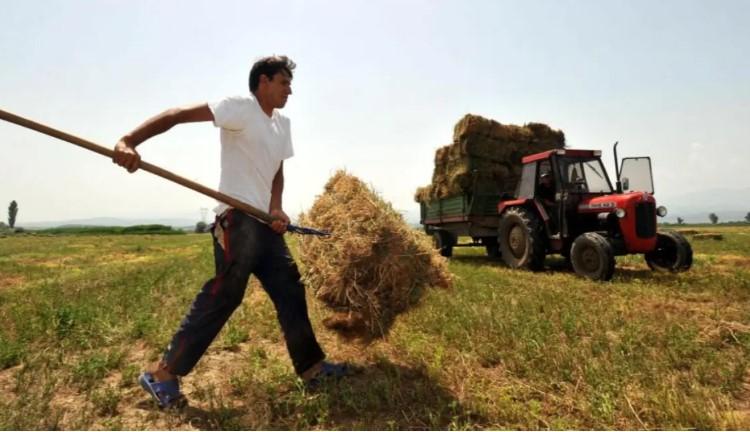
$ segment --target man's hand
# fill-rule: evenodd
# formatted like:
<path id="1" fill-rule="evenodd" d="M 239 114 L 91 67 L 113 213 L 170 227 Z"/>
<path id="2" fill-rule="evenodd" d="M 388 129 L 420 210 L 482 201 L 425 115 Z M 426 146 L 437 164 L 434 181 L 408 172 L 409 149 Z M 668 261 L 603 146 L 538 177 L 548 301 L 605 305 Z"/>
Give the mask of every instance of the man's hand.
<path id="1" fill-rule="evenodd" d="M 125 168 L 131 173 L 135 172 L 139 168 L 141 157 L 140 156 L 133 146 L 129 145 L 125 141 L 121 139 L 116 145 L 114 149 L 113 163 L 115 163 Z"/>
<path id="2" fill-rule="evenodd" d="M 271 228 L 278 234 L 283 234 L 287 231 L 287 227 L 290 222 L 290 220 L 283 210 L 279 209 L 274 209 L 270 211 L 270 215 L 276 218 L 271 224 Z"/>

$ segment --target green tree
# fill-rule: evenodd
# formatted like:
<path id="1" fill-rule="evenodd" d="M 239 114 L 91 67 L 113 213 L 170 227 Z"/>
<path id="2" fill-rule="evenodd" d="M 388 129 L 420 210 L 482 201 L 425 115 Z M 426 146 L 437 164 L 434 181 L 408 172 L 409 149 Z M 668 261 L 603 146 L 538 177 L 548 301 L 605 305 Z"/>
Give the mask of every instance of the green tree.
<path id="1" fill-rule="evenodd" d="M 198 221 L 195 227 L 195 233 L 203 233 L 207 232 L 208 226 L 205 222 L 201 221 L 199 223 Z"/>
<path id="2" fill-rule="evenodd" d="M 714 213 L 710 213 L 709 216 L 709 218 L 712 224 L 717 224 L 719 219 L 718 215 L 717 215 Z"/>
<path id="3" fill-rule="evenodd" d="M 681 225 L 684 224 L 684 219 L 680 217 L 677 217 L 677 224 Z"/>
<path id="4" fill-rule="evenodd" d="M 750 223 L 750 212 L 748 212 L 745 216 L 745 220 Z"/>
<path id="5" fill-rule="evenodd" d="M 14 228 L 18 211 L 18 206 L 15 200 L 11 201 L 11 202 L 9 206 L 8 213 L 8 224 L 12 230 L 13 227 Z"/>

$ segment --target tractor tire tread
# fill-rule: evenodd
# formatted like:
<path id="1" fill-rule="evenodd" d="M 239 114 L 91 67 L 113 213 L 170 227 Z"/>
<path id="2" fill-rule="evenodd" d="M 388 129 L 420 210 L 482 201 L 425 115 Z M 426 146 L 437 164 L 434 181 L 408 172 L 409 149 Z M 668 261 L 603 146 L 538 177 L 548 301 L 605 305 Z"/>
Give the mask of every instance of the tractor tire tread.
<path id="1" fill-rule="evenodd" d="M 522 207 L 512 207 L 505 212 L 500 222 L 498 240 L 500 251 L 500 255 L 507 265 L 513 268 L 524 268 L 534 271 L 543 269 L 546 255 L 546 247 L 543 227 L 538 217 L 530 211 Z M 510 249 L 508 237 L 512 226 L 508 224 L 519 224 L 524 227 L 527 235 L 527 247 L 524 256 L 516 259 Z"/>

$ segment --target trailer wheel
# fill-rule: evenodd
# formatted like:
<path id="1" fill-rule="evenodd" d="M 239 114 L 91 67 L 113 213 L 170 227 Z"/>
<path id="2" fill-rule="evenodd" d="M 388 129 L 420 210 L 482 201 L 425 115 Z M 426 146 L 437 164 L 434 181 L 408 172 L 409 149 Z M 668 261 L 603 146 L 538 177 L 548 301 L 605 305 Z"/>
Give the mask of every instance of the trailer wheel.
<path id="1" fill-rule="evenodd" d="M 565 268 L 568 270 L 573 270 L 571 257 L 570 252 L 570 247 L 568 247 L 564 246 L 561 255 L 564 259 Z M 572 248 L 572 243 L 571 246 Z"/>
<path id="2" fill-rule="evenodd" d="M 486 252 L 488 257 L 492 258 L 496 258 L 500 257 L 501 253 L 500 252 L 499 245 L 497 237 L 483 237 L 481 240 L 483 245 L 485 246 Z"/>
<path id="3" fill-rule="evenodd" d="M 542 225 L 536 215 L 522 207 L 514 207 L 507 210 L 503 215 L 499 224 L 498 240 L 500 253 L 504 262 L 511 268 L 525 268 L 531 270 L 539 270 L 543 268 L 546 251 Z"/>
<path id="4" fill-rule="evenodd" d="M 454 236 L 450 233 L 446 231 L 441 230 L 437 230 L 433 232 L 433 244 L 435 249 L 439 250 L 440 254 L 444 257 L 449 258 L 452 256 L 453 248 L 456 242 Z"/>
<path id="5" fill-rule="evenodd" d="M 679 272 L 686 271 L 692 266 L 693 256 L 693 252 L 691 246 L 686 238 L 682 234 L 667 231 L 667 232 L 657 232 L 657 240 L 656 247 L 653 251 L 645 253 L 645 261 L 652 270 L 661 271 Z"/>
<path id="6" fill-rule="evenodd" d="M 598 281 L 606 281 L 611 279 L 614 272 L 615 264 L 614 251 L 608 239 L 600 234 L 592 232 L 590 232 L 579 235 L 572 244 L 570 255 L 571 263 L 575 273 L 586 278 Z"/>

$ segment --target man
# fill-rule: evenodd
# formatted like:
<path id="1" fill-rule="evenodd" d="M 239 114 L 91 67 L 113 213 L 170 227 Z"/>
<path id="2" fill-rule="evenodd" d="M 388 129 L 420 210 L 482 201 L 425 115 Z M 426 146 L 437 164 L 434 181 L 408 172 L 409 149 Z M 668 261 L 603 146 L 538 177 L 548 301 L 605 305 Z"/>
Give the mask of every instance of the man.
<path id="1" fill-rule="evenodd" d="M 556 207 L 555 194 L 556 194 L 554 181 L 552 175 L 549 171 L 543 171 L 540 176 L 539 183 L 537 190 L 537 197 L 547 213 L 549 217 L 549 225 L 552 232 L 555 233 L 558 231 L 558 213 Z"/>
<path id="2" fill-rule="evenodd" d="M 293 155 L 289 119 L 279 114 L 291 94 L 292 72 L 297 65 L 285 56 L 271 56 L 259 60 L 252 67 L 249 78 L 250 95 L 243 97 L 230 97 L 215 103 L 170 109 L 150 119 L 122 138 L 115 146 L 114 162 L 132 172 L 138 169 L 140 158 L 135 146 L 181 123 L 211 121 L 221 129 L 221 170 L 220 191 L 260 209 L 266 209 L 276 219 L 270 226 L 222 203 L 215 209 L 217 216 L 213 232 L 216 275 L 206 283 L 198 294 L 161 360 L 140 376 L 139 381 L 162 408 L 183 406 L 186 400 L 180 391 L 178 378 L 189 373 L 242 300 L 250 274 L 255 274 L 274 304 L 295 371 L 308 385 L 314 385 L 325 376 L 341 377 L 346 373 L 346 365 L 324 362 L 325 356 L 317 342 L 309 320 L 304 290 L 297 267 L 283 239 L 290 218 L 282 210 L 282 195 L 284 184 L 283 161 Z"/>
<path id="3" fill-rule="evenodd" d="M 554 207 L 555 203 L 555 191 L 554 182 L 552 176 L 550 172 L 543 172 L 540 177 L 538 189 L 538 196 L 543 205 L 550 208 Z"/>

